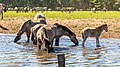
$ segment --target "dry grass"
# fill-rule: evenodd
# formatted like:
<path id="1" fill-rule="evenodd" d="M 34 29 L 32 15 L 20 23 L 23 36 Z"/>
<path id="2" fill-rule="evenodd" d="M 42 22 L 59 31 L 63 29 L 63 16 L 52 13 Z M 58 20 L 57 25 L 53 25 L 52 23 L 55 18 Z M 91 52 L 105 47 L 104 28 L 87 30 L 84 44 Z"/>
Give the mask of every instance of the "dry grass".
<path id="1" fill-rule="evenodd" d="M 120 38 L 120 19 L 68 19 L 70 20 L 66 19 L 49 19 L 51 18 L 47 19 L 47 23 L 50 24 L 59 23 L 68 27 L 75 33 L 76 33 L 76 35 L 80 37 L 81 35 L 81 30 L 86 27 L 96 27 L 105 23 L 107 23 L 109 28 L 109 31 L 107 32 L 103 32 L 101 36 L 102 37 L 109 38 L 107 37 L 114 38 Z M 0 28 L 0 33 L 11 33 L 15 34 L 18 30 L 21 25 L 22 24 L 26 21 L 29 20 L 25 17 L 11 17 L 13 18 L 9 17 L 7 17 L 2 20 L 0 20 L 0 25 L 1 25 L 6 28 L 10 30 L 4 30 Z"/>

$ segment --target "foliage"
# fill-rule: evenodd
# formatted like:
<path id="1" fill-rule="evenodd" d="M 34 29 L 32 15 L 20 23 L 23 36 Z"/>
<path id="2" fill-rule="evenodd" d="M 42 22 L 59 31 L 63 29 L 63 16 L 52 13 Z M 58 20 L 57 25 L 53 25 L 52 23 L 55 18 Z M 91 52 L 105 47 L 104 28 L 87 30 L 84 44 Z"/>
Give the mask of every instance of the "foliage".
<path id="1" fill-rule="evenodd" d="M 5 4 L 9 7 L 17 7 L 15 6 L 20 7 L 27 7 L 25 6 L 29 7 L 27 6 L 32 7 L 47 7 L 49 10 L 49 8 L 55 10 L 56 7 L 75 7 L 75 9 L 81 9 L 86 10 L 90 8 L 96 7 L 97 8 L 101 8 L 101 9 L 105 7 L 109 10 L 115 10 L 119 8 L 120 8 L 120 0 L 0 0 L 0 2 Z"/>

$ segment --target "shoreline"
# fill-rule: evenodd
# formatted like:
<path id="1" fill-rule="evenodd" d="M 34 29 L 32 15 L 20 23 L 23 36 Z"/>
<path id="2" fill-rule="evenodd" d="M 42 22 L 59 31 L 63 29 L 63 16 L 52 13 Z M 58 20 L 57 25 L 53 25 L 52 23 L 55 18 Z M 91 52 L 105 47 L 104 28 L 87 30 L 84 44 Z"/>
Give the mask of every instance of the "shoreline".
<path id="1" fill-rule="evenodd" d="M 100 37 L 101 38 L 113 38 L 120 39 L 120 19 L 54 19 L 50 18 L 46 20 L 48 22 L 46 23 L 51 25 L 55 23 L 58 23 L 66 26 L 71 30 L 78 36 L 76 37 L 81 37 L 81 30 L 87 27 L 93 27 L 93 28 L 106 23 L 107 25 L 108 23 L 108 32 L 103 31 Z M 16 34 L 20 27 L 24 22 L 28 20 L 26 17 L 16 18 L 17 17 L 13 18 L 7 17 L 7 18 L 0 21 L 0 25 L 8 29 L 9 30 L 2 30 L 4 29 L 0 28 L 0 33 L 7 34 Z"/>

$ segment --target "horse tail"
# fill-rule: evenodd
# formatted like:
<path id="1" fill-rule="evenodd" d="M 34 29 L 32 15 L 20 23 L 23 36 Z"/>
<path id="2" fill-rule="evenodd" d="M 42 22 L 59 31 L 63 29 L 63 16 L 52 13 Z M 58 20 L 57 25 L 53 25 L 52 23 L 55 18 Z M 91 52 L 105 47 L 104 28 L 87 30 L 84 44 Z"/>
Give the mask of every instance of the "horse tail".
<path id="1" fill-rule="evenodd" d="M 50 40 L 48 36 L 47 37 L 47 32 L 45 28 L 43 28 L 44 30 L 44 35 L 43 35 L 45 42 L 50 43 Z"/>
<path id="2" fill-rule="evenodd" d="M 50 40 L 47 34 L 47 32 L 45 28 L 43 26 L 44 31 L 44 35 L 43 36 L 45 44 L 45 46 L 48 50 L 49 53 L 50 51 Z"/>

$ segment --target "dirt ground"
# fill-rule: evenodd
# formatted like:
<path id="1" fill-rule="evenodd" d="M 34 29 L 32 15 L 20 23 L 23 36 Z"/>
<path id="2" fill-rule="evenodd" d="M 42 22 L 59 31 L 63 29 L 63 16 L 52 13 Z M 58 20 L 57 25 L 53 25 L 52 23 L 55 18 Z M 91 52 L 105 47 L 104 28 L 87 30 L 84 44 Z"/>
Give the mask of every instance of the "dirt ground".
<path id="1" fill-rule="evenodd" d="M 105 23 L 109 25 L 108 26 L 109 31 L 107 32 L 103 31 L 101 35 L 101 37 L 108 38 L 118 38 L 119 40 L 120 36 L 120 18 L 118 19 L 54 19 L 50 18 L 46 20 L 48 24 L 52 24 L 57 23 L 64 25 L 71 29 L 77 36 L 81 37 L 81 30 L 86 27 L 96 27 L 100 25 L 105 24 Z M 5 34 L 9 33 L 16 34 L 19 29 L 21 25 L 22 24 L 29 19 L 26 17 L 16 17 L 10 18 L 12 17 L 7 17 L 2 20 L 0 20 L 0 33 L 7 33 Z"/>

